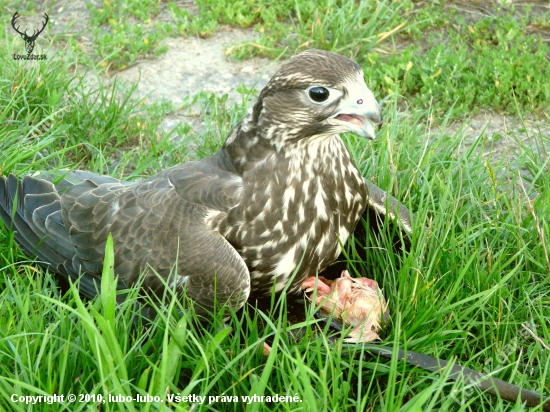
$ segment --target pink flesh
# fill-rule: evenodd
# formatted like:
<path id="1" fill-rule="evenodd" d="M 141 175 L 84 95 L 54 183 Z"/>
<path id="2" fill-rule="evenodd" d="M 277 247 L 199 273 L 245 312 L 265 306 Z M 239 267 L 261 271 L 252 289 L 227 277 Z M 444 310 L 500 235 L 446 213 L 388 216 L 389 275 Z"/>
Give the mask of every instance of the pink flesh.
<path id="1" fill-rule="evenodd" d="M 378 297 L 379 288 L 376 281 L 366 278 L 352 278 L 346 269 L 337 280 L 329 280 L 321 276 L 317 278 L 312 276 L 303 281 L 302 288 L 307 292 L 312 292 L 317 284 L 317 295 L 315 304 L 322 307 L 325 312 L 332 314 L 354 328 L 345 340 L 347 342 L 369 342 L 380 338 L 377 333 L 381 327 L 378 317 L 383 317 L 386 323 L 389 319 L 389 314 L 387 308 L 387 304 L 383 298 Z"/>
<path id="2" fill-rule="evenodd" d="M 341 278 L 352 279 L 354 279 L 348 274 L 350 273 L 346 270 L 344 270 L 341 274 Z"/>
<path id="3" fill-rule="evenodd" d="M 343 276 L 335 281 L 336 285 L 337 295 L 337 301 L 340 307 L 343 308 L 345 307 L 347 299 L 351 292 L 353 281 L 352 283 L 351 277 L 348 279 Z"/>
<path id="4" fill-rule="evenodd" d="M 306 279 L 302 284 L 302 289 L 304 289 L 308 292 L 315 290 L 315 286 L 317 283 L 317 289 L 318 295 L 326 296 L 332 292 L 331 286 L 329 286 L 331 282 L 321 276 L 320 275 L 318 280 L 313 276 Z"/>
<path id="5" fill-rule="evenodd" d="M 378 288 L 377 282 L 371 279 L 365 278 L 358 278 L 357 281 L 370 288 L 376 291 Z"/>
<path id="6" fill-rule="evenodd" d="M 354 124 L 362 128 L 364 127 L 364 123 L 363 120 L 360 116 L 352 114 L 340 114 L 335 118 L 337 119 L 346 122 Z"/>

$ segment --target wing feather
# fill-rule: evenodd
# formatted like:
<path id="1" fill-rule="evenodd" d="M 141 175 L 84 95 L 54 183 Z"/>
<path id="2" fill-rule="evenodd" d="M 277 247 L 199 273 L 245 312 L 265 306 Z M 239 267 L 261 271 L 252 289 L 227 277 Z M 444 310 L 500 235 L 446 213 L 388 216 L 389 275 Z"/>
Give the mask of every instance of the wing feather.
<path id="1" fill-rule="evenodd" d="M 101 273 L 106 237 L 112 232 L 115 250 L 115 271 L 128 286 L 138 281 L 144 268 L 152 269 L 145 273 L 144 287 L 154 291 L 162 291 L 165 282 L 171 283 L 179 276 L 189 288 L 189 292 L 203 307 L 210 308 L 212 291 L 199 292 L 217 285 L 217 293 L 227 299 L 238 299 L 232 295 L 248 296 L 250 287 L 248 270 L 242 259 L 230 244 L 218 233 L 211 230 L 205 223 L 205 219 L 212 210 L 228 209 L 237 202 L 236 194 L 241 182 L 229 173 L 217 173 L 215 167 L 194 162 L 189 166 L 182 165 L 168 170 L 155 177 L 131 186 L 111 181 L 103 183 L 90 180 L 68 187 L 61 198 L 61 209 L 64 222 L 75 251 L 71 270 L 75 272 L 84 271 L 97 278 Z M 222 190 L 227 184 L 223 179 L 229 179 L 231 190 Z M 171 270 L 177 262 L 177 273 Z M 215 274 L 218 281 L 212 281 Z"/>
<path id="2" fill-rule="evenodd" d="M 367 203 L 368 201 L 368 208 L 374 210 L 376 214 L 383 216 L 387 214 L 393 219 L 396 219 L 402 227 L 408 234 L 412 234 L 412 225 L 411 212 L 395 198 L 377 186 L 366 179 L 364 180 L 367 186 L 368 196 Z"/>

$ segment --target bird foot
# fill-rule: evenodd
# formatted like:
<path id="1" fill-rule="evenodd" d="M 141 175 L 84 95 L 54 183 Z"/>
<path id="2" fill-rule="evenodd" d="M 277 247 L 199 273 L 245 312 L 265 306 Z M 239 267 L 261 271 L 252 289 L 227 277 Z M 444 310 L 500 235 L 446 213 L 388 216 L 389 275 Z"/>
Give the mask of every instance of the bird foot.
<path id="1" fill-rule="evenodd" d="M 307 293 L 312 293 L 307 297 L 311 300 L 315 299 L 315 305 L 320 307 L 320 310 L 326 314 L 331 314 L 336 318 L 341 320 L 348 325 L 354 328 L 344 341 L 349 342 L 367 342 L 379 339 L 378 333 L 381 329 L 381 323 L 389 319 L 388 306 L 376 281 L 366 278 L 352 278 L 347 271 L 343 271 L 340 278 L 333 280 L 329 280 L 321 276 L 307 278 L 302 285 L 302 289 Z"/>

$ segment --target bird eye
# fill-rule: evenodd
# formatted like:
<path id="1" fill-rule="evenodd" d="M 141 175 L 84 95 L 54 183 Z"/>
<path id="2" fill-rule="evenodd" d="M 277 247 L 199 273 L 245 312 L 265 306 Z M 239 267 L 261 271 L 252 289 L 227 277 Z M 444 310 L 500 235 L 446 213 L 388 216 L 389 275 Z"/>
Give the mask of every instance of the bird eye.
<path id="1" fill-rule="evenodd" d="M 310 98 L 313 102 L 319 103 L 326 102 L 329 97 L 329 91 L 327 88 L 319 86 L 315 86 L 308 89 L 308 94 Z"/>

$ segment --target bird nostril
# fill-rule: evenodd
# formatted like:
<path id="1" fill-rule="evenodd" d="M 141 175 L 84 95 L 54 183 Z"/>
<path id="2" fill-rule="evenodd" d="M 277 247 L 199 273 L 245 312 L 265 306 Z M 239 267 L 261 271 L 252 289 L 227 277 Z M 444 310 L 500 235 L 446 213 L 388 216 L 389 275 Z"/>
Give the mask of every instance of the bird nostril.
<path id="1" fill-rule="evenodd" d="M 359 99 L 357 102 L 358 106 L 359 105 L 363 104 L 363 99 Z"/>

